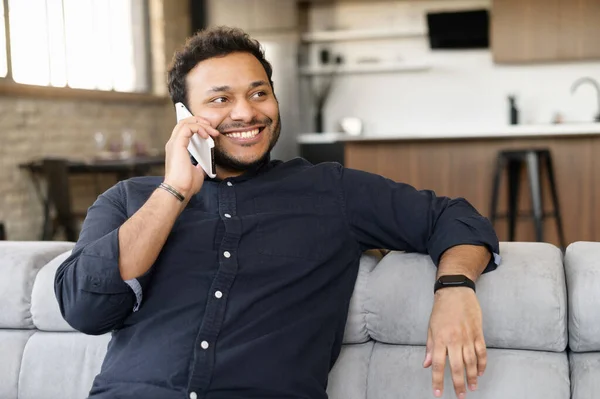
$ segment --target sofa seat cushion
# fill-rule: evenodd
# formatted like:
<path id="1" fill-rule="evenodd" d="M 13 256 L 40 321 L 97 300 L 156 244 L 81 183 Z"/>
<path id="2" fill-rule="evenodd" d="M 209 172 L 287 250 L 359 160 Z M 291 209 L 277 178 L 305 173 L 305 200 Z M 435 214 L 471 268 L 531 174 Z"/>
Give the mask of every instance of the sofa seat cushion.
<path id="1" fill-rule="evenodd" d="M 336 364 L 330 376 L 329 399 L 386 399 L 409 398 L 433 398 L 431 370 L 422 368 L 425 352 L 425 348 L 421 346 L 392 345 L 376 343 L 370 347 L 368 343 L 359 345 L 345 345 L 340 356 L 341 364 Z M 488 367 L 484 376 L 480 377 L 478 390 L 474 392 L 469 391 L 467 397 L 474 399 L 497 399 L 516 398 L 539 399 L 570 399 L 569 365 L 566 352 L 561 353 L 523 350 L 488 349 Z M 444 398 L 455 398 L 449 365 L 447 363 L 444 380 Z"/>
<path id="2" fill-rule="evenodd" d="M 366 342 L 368 343 L 344 345 L 337 361 L 334 367 L 330 372 L 327 392 L 330 399 L 365 399 L 367 390 L 367 382 L 370 359 L 373 351 L 374 341 Z"/>
<path id="3" fill-rule="evenodd" d="M 597 397 L 600 390 L 600 353 L 596 352 L 590 353 L 570 353 L 569 358 L 571 370 L 571 379 L 572 399 L 585 399 L 595 397 Z"/>
<path id="4" fill-rule="evenodd" d="M 99 336 L 90 336 L 75 332 L 36 332 L 30 338 L 24 350 L 19 381 L 19 399 L 52 399 L 83 398 L 87 397 L 94 378 L 99 372 L 105 355 L 110 338 L 110 334 Z"/>
<path id="5" fill-rule="evenodd" d="M 17 398 L 18 390 L 18 381 L 21 368 L 24 349 L 30 337 L 34 334 L 34 330 L 0 330 L 0 398 Z"/>

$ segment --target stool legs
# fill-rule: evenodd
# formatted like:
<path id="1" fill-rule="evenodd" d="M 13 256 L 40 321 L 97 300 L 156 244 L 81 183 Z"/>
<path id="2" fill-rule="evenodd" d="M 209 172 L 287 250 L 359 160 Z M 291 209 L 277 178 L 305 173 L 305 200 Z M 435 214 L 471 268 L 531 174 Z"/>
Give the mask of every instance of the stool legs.
<path id="1" fill-rule="evenodd" d="M 536 241 L 541 242 L 543 241 L 543 214 L 541 196 L 539 165 L 539 159 L 536 153 L 532 152 L 527 152 L 526 159 L 531 193 L 532 207 L 536 236 Z"/>
<path id="2" fill-rule="evenodd" d="M 497 156 L 496 167 L 493 178 L 492 195 L 490 203 L 490 220 L 493 226 L 498 218 L 506 217 L 508 221 L 508 241 L 515 241 L 516 227 L 519 216 L 532 216 L 534 224 L 536 241 L 544 242 L 544 219 L 549 216 L 554 216 L 556 221 L 558 236 L 561 246 L 564 250 L 566 246 L 556 184 L 550 151 L 546 149 L 511 150 L 503 151 Z M 526 166 L 531 198 L 531 213 L 520 215 L 518 209 L 519 202 L 520 180 L 523 166 Z M 503 170 L 507 168 L 508 180 L 507 192 L 508 196 L 507 212 L 505 216 L 497 213 L 498 199 Z M 548 176 L 554 211 L 553 213 L 544 213 L 541 183 L 543 178 L 542 172 L 545 167 Z"/>
<path id="3" fill-rule="evenodd" d="M 522 166 L 520 162 L 509 159 L 508 166 L 508 225 L 509 241 L 515 241 L 516 224 L 518 215 L 518 201 L 520 185 L 520 177 Z"/>
<path id="4" fill-rule="evenodd" d="M 498 157 L 497 161 L 496 166 L 492 189 L 493 189 L 490 208 L 490 220 L 493 226 L 494 225 L 497 217 L 498 198 L 499 190 L 501 182 L 501 178 L 505 165 L 505 161 L 503 157 Z"/>
<path id="5" fill-rule="evenodd" d="M 563 228 L 558 196 L 554 176 L 552 160 L 550 156 L 545 156 L 545 163 L 548 175 L 549 182 L 550 184 L 550 188 L 555 214 L 556 225 L 560 243 L 562 250 L 566 249 L 566 242 L 564 236 Z"/>

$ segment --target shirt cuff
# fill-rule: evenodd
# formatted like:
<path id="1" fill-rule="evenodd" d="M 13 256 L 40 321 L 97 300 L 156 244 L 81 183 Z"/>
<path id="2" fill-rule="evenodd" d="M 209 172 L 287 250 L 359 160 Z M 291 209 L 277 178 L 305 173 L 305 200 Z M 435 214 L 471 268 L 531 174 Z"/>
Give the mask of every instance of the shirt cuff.
<path id="1" fill-rule="evenodd" d="M 492 256 L 489 263 L 483 271 L 482 274 L 485 273 L 495 270 L 501 263 L 502 259 L 500 255 L 492 250 L 490 249 Z"/>
<path id="2" fill-rule="evenodd" d="M 135 305 L 133 309 L 134 312 L 138 311 L 142 301 L 143 297 L 143 292 L 142 287 L 138 280 L 136 279 L 130 279 L 124 281 L 133 291 L 135 295 L 136 299 L 136 301 Z"/>
<path id="3" fill-rule="evenodd" d="M 496 234 L 486 218 L 479 216 L 472 216 L 468 217 L 459 217 L 453 225 L 436 235 L 429 246 L 428 251 L 437 267 L 442 255 L 445 251 L 455 246 L 462 245 L 476 245 L 486 247 L 492 255 L 490 260 L 483 273 L 495 270 L 502 260 L 500 255 L 499 244 Z"/>
<path id="4" fill-rule="evenodd" d="M 493 257 L 493 261 L 496 266 L 501 264 L 502 260 L 501 256 L 497 253 L 492 252 Z"/>

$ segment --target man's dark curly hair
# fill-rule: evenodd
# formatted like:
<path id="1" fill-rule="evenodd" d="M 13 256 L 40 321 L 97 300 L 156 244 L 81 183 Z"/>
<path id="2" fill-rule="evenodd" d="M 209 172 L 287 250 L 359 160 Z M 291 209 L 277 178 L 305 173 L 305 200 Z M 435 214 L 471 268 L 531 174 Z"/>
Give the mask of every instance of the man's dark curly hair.
<path id="1" fill-rule="evenodd" d="M 273 88 L 272 75 L 272 65 L 265 59 L 264 51 L 259 42 L 253 39 L 246 33 L 240 29 L 227 27 L 214 27 L 199 31 L 188 39 L 183 48 L 174 55 L 171 66 L 168 72 L 168 88 L 173 103 L 181 102 L 187 105 L 187 96 L 186 77 L 191 70 L 200 62 L 215 57 L 222 57 L 235 52 L 245 52 L 254 55 L 262 65 L 267 75 L 269 82 Z"/>

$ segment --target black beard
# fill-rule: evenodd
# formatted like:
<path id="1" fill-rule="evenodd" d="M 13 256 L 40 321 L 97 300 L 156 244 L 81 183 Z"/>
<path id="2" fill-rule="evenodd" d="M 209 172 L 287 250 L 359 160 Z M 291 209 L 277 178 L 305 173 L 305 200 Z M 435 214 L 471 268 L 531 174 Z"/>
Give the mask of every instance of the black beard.
<path id="1" fill-rule="evenodd" d="M 232 157 L 228 154 L 222 152 L 218 146 L 215 146 L 214 151 L 215 164 L 226 170 L 242 172 L 257 167 L 265 162 L 269 156 L 270 153 L 276 144 L 279 138 L 281 129 L 281 121 L 280 116 L 278 113 L 277 124 L 273 126 L 273 120 L 267 123 L 264 129 L 274 127 L 273 134 L 267 151 L 257 160 L 250 162 L 243 162 Z"/>

